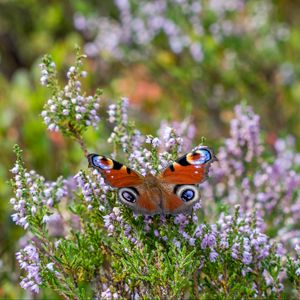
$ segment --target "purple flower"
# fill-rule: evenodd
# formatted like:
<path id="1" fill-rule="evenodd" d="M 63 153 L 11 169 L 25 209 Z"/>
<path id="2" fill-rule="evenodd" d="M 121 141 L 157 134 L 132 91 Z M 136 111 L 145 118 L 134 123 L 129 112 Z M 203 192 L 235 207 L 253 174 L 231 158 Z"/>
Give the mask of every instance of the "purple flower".
<path id="1" fill-rule="evenodd" d="M 167 125 L 169 124 L 165 123 L 162 123 L 159 132 L 160 139 L 163 143 L 161 144 L 165 146 L 161 149 L 169 152 L 176 151 L 177 153 L 181 153 L 183 144 L 183 141 L 181 137 L 179 137 L 175 129 Z"/>
<path id="2" fill-rule="evenodd" d="M 215 246 L 216 242 L 216 238 L 214 234 L 212 233 L 208 233 L 210 234 L 205 234 L 202 240 L 201 244 L 201 248 L 203 249 L 208 248 L 206 247 L 213 248 Z"/>
<path id="3" fill-rule="evenodd" d="M 201 202 L 200 201 L 198 202 L 193 206 L 193 209 L 196 213 L 197 210 L 201 209 Z"/>
<path id="4" fill-rule="evenodd" d="M 264 277 L 266 282 L 267 286 L 269 286 L 273 285 L 274 281 L 270 274 L 267 270 L 264 269 L 263 274 Z"/>
<path id="5" fill-rule="evenodd" d="M 57 213 L 53 213 L 55 214 L 50 215 L 47 220 L 47 227 L 49 235 L 49 236 L 60 237 L 64 236 L 65 234 L 64 222 L 61 215 Z"/>
<path id="6" fill-rule="evenodd" d="M 203 230 L 206 226 L 203 224 L 201 224 L 197 226 L 194 234 L 196 238 L 198 238 L 203 234 Z"/>
<path id="7" fill-rule="evenodd" d="M 189 245 L 191 246 L 195 246 L 196 239 L 194 238 L 189 238 Z"/>
<path id="8" fill-rule="evenodd" d="M 174 223 L 180 225 L 180 228 L 184 228 L 189 222 L 189 220 L 186 215 L 182 214 L 180 214 L 176 216 L 174 220 Z"/>
<path id="9" fill-rule="evenodd" d="M 249 265 L 252 261 L 252 257 L 251 253 L 247 252 L 249 251 L 244 251 L 243 253 L 242 260 L 244 264 Z"/>
<path id="10" fill-rule="evenodd" d="M 42 283 L 41 276 L 40 278 L 39 271 L 39 266 L 40 262 L 39 257 L 37 250 L 34 245 L 27 245 L 25 248 L 16 253 L 16 257 L 21 268 L 22 269 L 24 269 L 26 273 L 27 273 L 25 278 L 20 282 L 20 286 L 25 289 L 26 289 L 35 293 L 39 293 L 39 287 Z"/>
<path id="11" fill-rule="evenodd" d="M 213 249 L 212 249 L 209 255 L 209 258 L 211 262 L 215 262 L 218 256 L 218 253 Z"/>
<path id="12" fill-rule="evenodd" d="M 112 296 L 112 294 L 109 288 L 106 289 L 106 290 L 101 293 L 101 298 L 104 299 L 109 300 L 113 299 Z"/>
<path id="13" fill-rule="evenodd" d="M 239 255 L 238 254 L 239 252 L 238 251 L 239 245 L 235 243 L 231 248 L 231 254 L 232 258 L 237 259 L 238 259 Z"/>
<path id="14" fill-rule="evenodd" d="M 176 248 L 181 248 L 181 244 L 179 240 L 178 242 L 178 240 L 174 238 L 173 241 L 172 241 Z"/>
<path id="15" fill-rule="evenodd" d="M 102 199 L 106 199 L 106 194 L 110 189 L 110 187 L 105 184 L 104 180 L 97 170 L 95 170 L 96 182 L 88 175 L 81 171 L 73 177 L 77 181 L 77 185 L 81 190 L 85 200 L 88 203 L 99 198 L 99 197 Z"/>

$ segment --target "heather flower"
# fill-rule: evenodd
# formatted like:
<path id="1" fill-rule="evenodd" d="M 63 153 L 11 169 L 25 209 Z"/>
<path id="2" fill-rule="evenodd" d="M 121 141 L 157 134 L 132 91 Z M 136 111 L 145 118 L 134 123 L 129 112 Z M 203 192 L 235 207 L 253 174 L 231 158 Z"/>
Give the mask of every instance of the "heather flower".
<path id="1" fill-rule="evenodd" d="M 177 248 L 181 248 L 181 243 L 177 240 L 174 238 L 173 241 L 174 246 Z"/>
<path id="2" fill-rule="evenodd" d="M 213 234 L 206 234 L 203 238 L 201 244 L 201 248 L 204 249 L 207 247 L 210 247 L 211 248 L 215 246 L 216 240 L 215 235 Z"/>
<path id="3" fill-rule="evenodd" d="M 224 15 L 225 13 L 226 12 L 231 11 L 242 10 L 243 9 L 245 4 L 244 1 L 238 0 L 233 0 L 224 2 L 217 0 L 210 0 L 209 3 L 209 8 L 215 12 L 219 15 Z"/>
<path id="4" fill-rule="evenodd" d="M 211 262 L 215 262 L 218 256 L 218 253 L 212 249 L 212 251 L 210 253 L 209 258 Z"/>
<path id="5" fill-rule="evenodd" d="M 39 273 L 39 255 L 35 246 L 33 245 L 27 245 L 26 247 L 19 252 L 15 253 L 20 266 L 27 274 L 26 275 L 20 283 L 21 287 L 35 293 L 39 293 L 40 285 L 42 284 L 42 280 Z"/>
<path id="6" fill-rule="evenodd" d="M 108 140 L 109 143 L 113 143 L 116 145 L 120 145 L 125 153 L 128 152 L 133 152 L 138 150 L 143 142 L 144 142 L 144 138 L 138 130 L 134 128 L 134 123 L 128 123 L 128 114 L 127 110 L 128 106 L 128 99 L 124 97 L 119 100 L 117 104 L 110 105 L 108 111 L 109 118 L 109 122 L 118 124 L 114 128 Z"/>
<path id="7" fill-rule="evenodd" d="M 203 224 L 201 224 L 197 226 L 194 233 L 195 237 L 198 238 L 201 236 L 202 236 L 203 232 L 203 228 L 204 230 L 206 226 Z"/>
<path id="8" fill-rule="evenodd" d="M 243 253 L 243 257 L 242 259 L 243 263 L 247 265 L 251 263 L 252 261 L 252 257 L 251 253 L 247 252 L 249 251 L 244 251 Z"/>
<path id="9" fill-rule="evenodd" d="M 53 267 L 54 263 L 48 263 L 46 266 L 49 270 L 53 272 L 54 270 L 54 269 Z"/>
<path id="10" fill-rule="evenodd" d="M 173 159 L 173 160 L 177 158 L 178 154 L 182 152 L 183 143 L 183 139 L 179 136 L 174 128 L 170 127 L 167 123 L 163 122 L 160 127 L 159 132 L 160 139 L 162 142 L 163 148 L 162 146 L 161 151 L 160 158 L 164 161 L 168 162 L 168 160 Z"/>
<path id="11" fill-rule="evenodd" d="M 151 144 L 154 148 L 158 148 L 161 144 L 161 142 L 159 138 L 157 137 L 153 137 L 149 135 L 146 138 L 145 143 Z"/>
<path id="12" fill-rule="evenodd" d="M 47 101 L 41 114 L 49 131 L 60 131 L 72 135 L 76 138 L 78 138 L 78 134 L 88 126 L 92 126 L 96 129 L 100 120 L 98 115 L 98 111 L 100 107 L 100 91 L 97 91 L 96 96 L 87 96 L 82 93 L 81 86 L 81 78 L 86 76 L 86 72 L 81 70 L 83 56 L 78 55 L 77 64 L 76 66 L 71 66 L 67 72 L 67 77 L 68 81 L 62 90 L 59 88 L 55 78 L 56 76 L 56 69 L 50 57 L 45 57 L 41 65 L 42 73 L 41 82 L 52 87 L 55 91 L 50 99 Z"/>
<path id="13" fill-rule="evenodd" d="M 62 216 L 57 213 L 55 213 L 49 216 L 47 221 L 48 229 L 49 236 L 60 237 L 60 236 L 64 236 L 65 232 L 64 224 L 63 221 Z"/>
<path id="14" fill-rule="evenodd" d="M 81 192 L 86 205 L 88 209 L 92 209 L 93 207 L 97 205 L 100 211 L 104 212 L 107 208 L 108 204 L 106 200 L 106 193 L 112 189 L 109 186 L 105 184 L 103 177 L 95 169 L 93 172 L 94 177 L 93 178 L 82 171 L 81 171 L 73 177 L 76 180 L 77 186 Z"/>
<path id="15" fill-rule="evenodd" d="M 14 179 L 11 183 L 15 191 L 15 197 L 10 200 L 10 202 L 13 206 L 15 212 L 12 216 L 12 220 L 18 225 L 22 226 L 26 230 L 29 226 L 29 220 L 37 215 L 42 216 L 43 222 L 45 224 L 47 216 L 45 214 L 47 210 L 46 207 L 50 208 L 57 204 L 68 194 L 65 185 L 65 181 L 61 176 L 54 182 L 48 182 L 34 171 L 27 171 L 24 167 L 21 157 L 21 150 L 17 147 L 14 148 L 17 155 L 17 161 L 16 165 L 13 169 L 14 175 Z"/>
<path id="16" fill-rule="evenodd" d="M 249 107 L 243 107 L 239 105 L 235 107 L 236 118 L 231 121 L 231 138 L 226 141 L 226 144 L 228 151 L 237 157 L 245 156 L 245 161 L 248 162 L 252 161 L 254 157 L 258 157 L 261 153 L 263 149 L 261 145 L 259 133 L 260 132 L 259 125 L 259 119 L 258 115 L 254 114 L 253 110 Z M 248 149 L 246 153 L 243 152 L 242 148 Z"/>

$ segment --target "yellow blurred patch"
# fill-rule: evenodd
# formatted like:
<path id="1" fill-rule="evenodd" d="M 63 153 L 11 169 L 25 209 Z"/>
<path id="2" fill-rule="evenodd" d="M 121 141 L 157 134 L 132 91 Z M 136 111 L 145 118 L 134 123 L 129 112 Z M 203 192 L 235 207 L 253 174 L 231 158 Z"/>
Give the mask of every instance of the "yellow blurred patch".
<path id="1" fill-rule="evenodd" d="M 159 51 L 156 56 L 156 61 L 163 66 L 169 66 L 174 65 L 175 61 L 175 57 L 174 57 L 173 53 L 166 51 Z"/>

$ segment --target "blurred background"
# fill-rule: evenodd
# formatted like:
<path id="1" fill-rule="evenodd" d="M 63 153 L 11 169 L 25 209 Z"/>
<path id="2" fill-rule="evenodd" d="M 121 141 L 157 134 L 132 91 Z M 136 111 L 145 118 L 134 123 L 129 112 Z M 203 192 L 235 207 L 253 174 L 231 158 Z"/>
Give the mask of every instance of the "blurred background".
<path id="1" fill-rule="evenodd" d="M 18 142 L 21 146 L 28 169 L 35 169 L 50 181 L 60 175 L 69 176 L 86 166 L 80 150 L 76 144 L 57 133 L 49 133 L 39 116 L 47 97 L 47 90 L 40 85 L 39 65 L 44 54 L 50 53 L 57 65 L 63 83 L 65 79 L 65 72 L 75 59 L 75 45 L 79 45 L 88 56 L 85 67 L 88 74 L 84 87 L 87 93 L 93 93 L 99 87 L 104 89 L 103 102 L 111 103 L 121 96 L 127 96 L 130 101 L 132 118 L 143 132 L 154 135 L 162 120 L 174 121 L 191 120 L 196 126 L 198 142 L 203 135 L 208 144 L 217 147 L 228 134 L 229 123 L 233 116 L 233 107 L 242 101 L 251 105 L 260 116 L 263 133 L 271 147 L 278 136 L 294 135 L 300 151 L 300 3 L 292 0 L 268 0 L 264 1 L 248 0 L 163 0 L 147 1 L 119 0 L 111 1 L 55 0 L 51 1 L 17 0 L 4 1 L 0 2 L 0 210 L 0 298 L 31 298 L 18 285 L 18 271 L 15 260 L 15 253 L 22 242 L 22 230 L 13 224 L 10 217 L 11 209 L 9 200 L 12 195 L 8 182 L 11 176 L 10 171 L 14 163 L 13 145 Z M 86 138 L 90 149 L 107 135 L 108 129 L 103 127 L 96 134 L 87 132 Z M 39 298 L 56 298 L 50 291 L 44 290 Z"/>

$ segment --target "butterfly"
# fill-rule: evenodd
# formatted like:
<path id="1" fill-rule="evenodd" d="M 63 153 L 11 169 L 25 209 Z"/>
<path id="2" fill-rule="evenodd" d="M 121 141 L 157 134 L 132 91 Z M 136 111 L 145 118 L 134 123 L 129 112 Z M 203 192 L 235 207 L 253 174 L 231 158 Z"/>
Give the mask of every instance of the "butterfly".
<path id="1" fill-rule="evenodd" d="M 212 162 L 217 160 L 212 149 L 206 146 L 200 146 L 193 151 L 184 155 L 166 167 L 159 175 L 155 176 L 149 173 L 144 176 L 120 163 L 110 158 L 96 154 L 90 154 L 87 156 L 90 167 L 97 169 L 103 176 L 107 184 L 114 188 L 118 188 L 118 197 L 120 201 L 131 208 L 137 213 L 148 215 L 161 214 L 176 214 L 190 211 L 194 204 L 200 200 L 200 193 L 197 185 L 207 180 L 209 168 Z"/>

